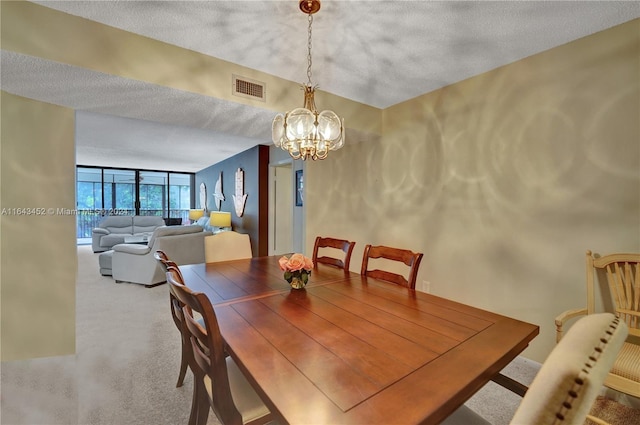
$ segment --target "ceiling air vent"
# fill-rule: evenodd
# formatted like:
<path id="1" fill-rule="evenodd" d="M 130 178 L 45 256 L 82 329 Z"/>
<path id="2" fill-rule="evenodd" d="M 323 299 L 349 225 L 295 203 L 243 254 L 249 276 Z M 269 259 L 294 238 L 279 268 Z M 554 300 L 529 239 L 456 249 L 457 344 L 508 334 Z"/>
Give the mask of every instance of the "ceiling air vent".
<path id="1" fill-rule="evenodd" d="M 265 83 L 249 79 L 241 76 L 233 75 L 233 94 L 239 96 L 253 99 L 258 100 L 265 101 L 266 95 L 266 87 Z"/>

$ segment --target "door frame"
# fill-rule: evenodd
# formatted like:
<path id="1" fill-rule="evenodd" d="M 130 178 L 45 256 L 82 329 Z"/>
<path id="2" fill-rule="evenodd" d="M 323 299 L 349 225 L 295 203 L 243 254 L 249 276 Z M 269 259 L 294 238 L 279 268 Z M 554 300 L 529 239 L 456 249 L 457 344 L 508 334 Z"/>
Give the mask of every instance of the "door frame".
<path id="1" fill-rule="evenodd" d="M 269 203 L 268 214 L 269 218 L 268 239 L 269 243 L 268 250 L 268 255 L 275 255 L 275 228 L 276 206 L 275 198 L 276 194 L 275 187 L 276 168 L 281 167 L 288 167 L 291 171 L 291 178 L 289 183 L 289 187 L 284 189 L 289 191 L 293 197 L 294 189 L 294 164 L 292 159 L 282 159 L 284 160 L 269 164 Z M 294 213 L 293 208 L 294 203 L 292 198 L 290 214 L 291 236 L 290 246 L 294 249 L 294 222 L 293 217 Z"/>

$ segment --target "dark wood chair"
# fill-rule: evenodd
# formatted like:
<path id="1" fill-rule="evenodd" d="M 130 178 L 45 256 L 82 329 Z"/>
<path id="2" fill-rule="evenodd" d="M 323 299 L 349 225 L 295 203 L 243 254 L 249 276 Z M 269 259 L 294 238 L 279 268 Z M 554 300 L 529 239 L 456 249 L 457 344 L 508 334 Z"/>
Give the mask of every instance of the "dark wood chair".
<path id="1" fill-rule="evenodd" d="M 346 240 L 327 237 L 322 237 L 318 236 L 315 241 L 312 258 L 314 265 L 321 263 L 344 269 L 345 271 L 349 270 L 350 261 L 353 249 L 356 243 Z M 321 248 L 331 248 L 343 251 L 344 255 L 343 259 L 340 259 L 324 255 L 322 256 L 318 256 L 319 250 Z"/>
<path id="2" fill-rule="evenodd" d="M 238 425 L 242 424 L 259 425 L 273 421 L 274 417 L 247 380 L 234 361 L 226 352 L 225 343 L 221 334 L 214 309 L 206 294 L 194 292 L 177 281 L 172 273 L 167 273 L 167 280 L 172 294 L 184 305 L 183 309 L 184 325 L 183 333 L 188 336 L 191 346 L 190 366 L 194 374 L 194 393 L 189 425 L 205 425 L 207 420 L 210 408 L 221 422 L 226 425 Z M 194 316 L 195 311 L 202 316 L 202 325 Z"/>
<path id="3" fill-rule="evenodd" d="M 188 366 L 188 357 L 190 353 L 190 343 L 183 333 L 183 315 L 182 311 L 183 305 L 170 291 L 169 297 L 170 303 L 170 309 L 173 321 L 180 332 L 181 340 L 181 362 L 179 375 L 176 387 L 182 387 Z M 176 263 L 170 260 L 166 254 L 162 251 L 155 251 L 154 256 L 162 265 L 166 272 L 172 273 L 175 280 L 184 285 L 184 280 L 180 270 Z"/>
<path id="4" fill-rule="evenodd" d="M 176 263 L 168 258 L 167 254 L 160 250 L 158 250 L 154 252 L 154 258 L 160 262 L 166 273 L 168 265 L 169 266 L 173 266 L 179 269 Z M 181 271 L 180 273 L 180 277 L 181 275 Z"/>
<path id="5" fill-rule="evenodd" d="M 395 248 L 384 246 L 377 246 L 367 245 L 364 250 L 361 273 L 363 275 L 390 282 L 413 289 L 415 288 L 419 266 L 423 256 L 423 253 L 415 253 L 409 250 Z M 401 262 L 410 267 L 409 273 L 407 278 L 400 274 L 390 272 L 378 269 L 369 269 L 369 259 L 379 259 L 379 258 Z"/>
<path id="6" fill-rule="evenodd" d="M 169 261 L 169 259 L 166 253 L 160 250 L 158 250 L 154 252 L 154 258 L 160 262 Z"/>

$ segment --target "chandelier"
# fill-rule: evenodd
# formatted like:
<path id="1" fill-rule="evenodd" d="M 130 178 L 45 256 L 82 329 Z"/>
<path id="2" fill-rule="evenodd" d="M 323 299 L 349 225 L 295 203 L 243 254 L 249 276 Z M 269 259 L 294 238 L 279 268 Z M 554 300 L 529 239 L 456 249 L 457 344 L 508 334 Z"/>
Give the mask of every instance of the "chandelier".
<path id="1" fill-rule="evenodd" d="M 304 107 L 294 109 L 284 114 L 280 113 L 274 118 L 272 126 L 272 139 L 275 145 L 288 152 L 292 158 L 305 160 L 310 157 L 312 160 L 325 159 L 330 151 L 340 149 L 344 144 L 344 122 L 334 111 L 326 110 L 318 113 L 315 105 L 314 96 L 316 86 L 312 85 L 311 78 L 312 54 L 311 56 L 313 14 L 320 10 L 320 0 L 300 0 L 299 5 L 301 11 L 308 15 L 308 53 L 307 58 L 308 64 L 307 71 L 308 83 L 301 85 L 304 92 Z"/>

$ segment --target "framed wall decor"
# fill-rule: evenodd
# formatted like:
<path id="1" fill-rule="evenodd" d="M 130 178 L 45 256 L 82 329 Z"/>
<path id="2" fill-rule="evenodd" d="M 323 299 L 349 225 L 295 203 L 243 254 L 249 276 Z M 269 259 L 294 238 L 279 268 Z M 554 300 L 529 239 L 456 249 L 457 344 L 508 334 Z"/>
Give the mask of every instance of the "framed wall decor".
<path id="1" fill-rule="evenodd" d="M 297 170 L 295 173 L 296 178 L 295 191 L 295 205 L 298 206 L 303 206 L 303 170 Z"/>

